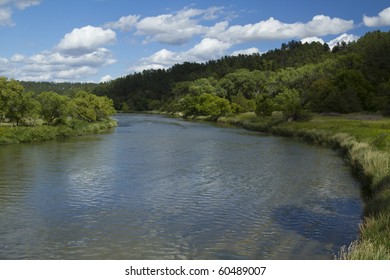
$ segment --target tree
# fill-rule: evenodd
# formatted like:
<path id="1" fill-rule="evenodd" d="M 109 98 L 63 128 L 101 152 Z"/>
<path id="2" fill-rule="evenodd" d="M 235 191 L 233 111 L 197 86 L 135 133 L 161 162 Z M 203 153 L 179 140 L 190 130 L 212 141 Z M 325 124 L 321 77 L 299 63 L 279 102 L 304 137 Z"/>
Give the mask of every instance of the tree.
<path id="1" fill-rule="evenodd" d="M 255 112 L 257 116 L 261 116 L 263 117 L 267 116 L 271 116 L 275 108 L 275 104 L 271 97 L 269 95 L 265 94 L 259 94 L 256 98 L 256 107 Z"/>
<path id="2" fill-rule="evenodd" d="M 388 81 L 379 85 L 377 89 L 377 96 L 378 96 L 376 101 L 377 103 L 376 107 L 380 110 L 382 114 L 386 116 L 390 116 L 390 78 Z"/>
<path id="3" fill-rule="evenodd" d="M 355 106 L 355 108 L 350 107 L 352 108 L 348 111 L 352 112 L 361 111 L 362 109 L 367 110 L 374 110 L 374 105 L 372 92 L 372 88 L 368 81 L 365 78 L 360 70 L 355 70 L 343 69 L 334 77 L 334 84 L 338 89 L 340 94 L 343 95 L 356 96 L 359 101 L 359 106 Z"/>
<path id="4" fill-rule="evenodd" d="M 298 91 L 294 89 L 286 89 L 284 92 L 276 96 L 274 99 L 276 106 L 280 111 L 282 111 L 285 118 L 290 121 L 295 120 L 305 120 L 310 119 L 310 115 L 304 110 L 302 105 L 300 96 Z"/>
<path id="5" fill-rule="evenodd" d="M 101 121 L 107 119 L 111 115 L 115 114 L 115 110 L 113 105 L 113 101 L 105 96 L 98 97 L 98 96 L 83 91 L 79 91 L 76 95 L 69 103 L 69 109 L 70 107 L 72 117 L 83 121 L 90 122 Z"/>
<path id="6" fill-rule="evenodd" d="M 57 123 L 65 122 L 66 118 L 68 117 L 69 111 L 68 103 L 70 100 L 70 98 L 66 96 L 60 95 L 54 92 L 43 92 L 37 96 L 37 100 L 38 100 L 41 106 L 40 110 L 40 114 L 44 121 L 49 125 Z"/>
<path id="7" fill-rule="evenodd" d="M 245 98 L 249 99 L 254 98 L 255 94 L 259 92 L 259 84 L 256 78 L 256 72 L 252 72 L 246 69 L 240 69 L 233 73 L 228 74 L 222 79 L 220 83 L 222 88 L 226 89 L 227 96 L 231 101 L 231 97 L 238 94 L 242 94 Z"/>
<path id="8" fill-rule="evenodd" d="M 211 79 L 202 78 L 194 81 L 190 83 L 189 88 L 189 93 L 192 95 L 196 95 L 209 94 L 216 95 L 216 91 L 214 85 L 213 87 L 212 80 L 213 80 L 215 85 L 215 80 Z"/>
<path id="9" fill-rule="evenodd" d="M 22 85 L 18 82 L 14 80 L 9 80 L 9 81 L 5 78 L 0 78 L 0 97 L 1 113 L 2 117 L 1 118 L 9 120 L 9 121 L 18 125 L 27 117 L 32 117 L 37 110 L 40 105 L 35 101 L 31 92 L 25 93 Z"/>
<path id="10" fill-rule="evenodd" d="M 198 96 L 192 96 L 188 95 L 183 98 L 179 101 L 178 109 L 182 111 L 184 115 L 189 116 L 189 115 L 204 116 L 209 116 L 215 118 L 226 114 L 231 112 L 231 107 L 229 101 L 223 98 L 209 94 L 205 93 Z"/>

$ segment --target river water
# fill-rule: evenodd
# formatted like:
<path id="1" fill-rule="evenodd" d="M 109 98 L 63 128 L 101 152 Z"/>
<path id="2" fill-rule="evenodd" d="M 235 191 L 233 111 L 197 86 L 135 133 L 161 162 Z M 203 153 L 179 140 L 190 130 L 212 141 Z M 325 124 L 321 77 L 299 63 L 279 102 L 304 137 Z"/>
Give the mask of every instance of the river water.
<path id="1" fill-rule="evenodd" d="M 352 175 L 349 168 L 335 151 L 286 138 L 271 136 L 239 129 L 149 115 L 118 115 L 119 127 L 110 133 L 76 138 L 60 142 L 0 146 L 0 259 L 303 259 L 332 259 L 340 247 L 356 239 L 363 206 L 359 183 Z"/>

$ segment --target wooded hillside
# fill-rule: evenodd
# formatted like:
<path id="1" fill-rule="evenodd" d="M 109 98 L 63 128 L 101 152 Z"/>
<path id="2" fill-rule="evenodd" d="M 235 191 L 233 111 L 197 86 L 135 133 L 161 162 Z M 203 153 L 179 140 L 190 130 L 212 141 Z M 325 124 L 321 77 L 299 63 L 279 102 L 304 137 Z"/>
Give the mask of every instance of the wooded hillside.
<path id="1" fill-rule="evenodd" d="M 347 113 L 364 111 L 379 112 L 386 115 L 390 115 L 390 32 L 375 31 L 367 33 L 356 42 L 348 44 L 342 43 L 330 50 L 328 45 L 315 42 L 309 44 L 296 41 L 285 43 L 278 49 L 272 50 L 264 54 L 229 56 L 203 63 L 188 62 L 175 65 L 169 69 L 149 70 L 125 76 L 109 82 L 98 84 L 78 84 L 22 83 L 26 89 L 38 92 L 49 89 L 59 93 L 67 93 L 81 88 L 101 96 L 107 96 L 113 100 L 116 109 L 129 112 L 150 110 L 183 111 L 189 114 L 199 114 L 204 113 L 202 106 L 209 106 L 209 102 L 217 102 L 227 108 L 214 108 L 215 114 L 221 111 L 221 114 L 251 111 L 266 115 L 273 110 L 285 110 L 286 102 L 290 106 L 289 110 L 303 112 L 328 112 Z M 218 97 L 229 102 L 219 102 Z M 203 100 L 205 104 L 199 104 L 199 100 Z"/>

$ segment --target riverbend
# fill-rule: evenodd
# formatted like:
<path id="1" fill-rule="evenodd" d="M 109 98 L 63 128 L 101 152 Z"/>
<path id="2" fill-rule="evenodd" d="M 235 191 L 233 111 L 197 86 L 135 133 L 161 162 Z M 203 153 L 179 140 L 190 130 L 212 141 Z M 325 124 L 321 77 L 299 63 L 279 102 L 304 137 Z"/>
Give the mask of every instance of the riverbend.
<path id="1" fill-rule="evenodd" d="M 277 137 L 239 129 L 149 115 L 117 115 L 118 126 L 113 133 L 78 137 L 63 141 L 2 146 L 0 150 L 1 161 L 6 163 L 0 169 L 0 259 L 332 259 L 342 246 L 358 238 L 358 229 L 363 209 L 361 186 L 337 152 L 319 146 L 309 145 L 291 138 Z"/>

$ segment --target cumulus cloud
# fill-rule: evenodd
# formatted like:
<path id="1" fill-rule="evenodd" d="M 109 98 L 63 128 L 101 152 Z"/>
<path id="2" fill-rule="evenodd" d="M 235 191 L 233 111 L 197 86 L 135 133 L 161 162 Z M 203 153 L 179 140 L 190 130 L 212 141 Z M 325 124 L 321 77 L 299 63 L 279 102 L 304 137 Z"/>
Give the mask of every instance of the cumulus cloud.
<path id="1" fill-rule="evenodd" d="M 69 81 L 88 78 L 98 73 L 101 68 L 115 63 L 116 61 L 111 51 L 102 46 L 115 42 L 116 37 L 114 32 L 110 30 L 105 30 L 99 27 L 87 26 L 79 29 L 75 29 L 71 32 L 65 35 L 64 37 L 55 48 L 29 56 L 25 56 L 21 54 L 15 54 L 9 59 L 1 59 L 2 68 L 0 71 L 7 73 L 7 76 L 23 80 L 40 81 L 44 80 L 57 81 Z"/>
<path id="2" fill-rule="evenodd" d="M 113 78 L 113 77 L 109 75 L 106 75 L 102 77 L 99 82 L 101 83 L 108 82 L 114 79 Z"/>
<path id="3" fill-rule="evenodd" d="M 55 81 L 74 80 L 86 78 L 96 74 L 101 67 L 110 65 L 116 62 L 110 50 L 100 48 L 89 53 L 76 56 L 68 55 L 54 51 L 45 51 L 28 57 L 18 54 L 13 55 L 9 60 L 3 61 L 3 67 L 7 67 L 7 72 L 10 76 L 18 79 L 35 81 L 50 80 Z"/>
<path id="4" fill-rule="evenodd" d="M 345 42 L 346 43 L 350 43 L 358 40 L 360 37 L 355 35 L 349 34 L 344 33 L 336 38 L 328 42 L 330 49 L 332 49 L 339 43 Z"/>
<path id="5" fill-rule="evenodd" d="M 178 63 L 189 62 L 204 62 L 209 60 L 221 58 L 231 46 L 229 43 L 224 42 L 217 39 L 208 38 L 204 38 L 200 43 L 196 45 L 192 48 L 186 51 L 180 52 L 173 52 L 166 49 L 163 49 L 157 52 L 146 58 L 141 59 L 140 63 L 129 70 L 131 71 L 140 72 L 144 70 L 151 69 L 157 69 L 168 68 Z"/>
<path id="6" fill-rule="evenodd" d="M 15 6 L 19 9 L 24 9 L 31 6 L 39 5 L 41 1 L 39 0 L 0 0 L 0 6 L 4 6 L 6 5 L 10 6 L 14 5 Z"/>
<path id="7" fill-rule="evenodd" d="M 304 43 L 309 43 L 309 44 L 314 42 L 318 42 L 322 44 L 325 44 L 325 41 L 323 39 L 316 37 L 309 37 L 301 39 L 301 41 L 304 45 Z"/>
<path id="8" fill-rule="evenodd" d="M 363 17 L 363 21 L 366 26 L 369 27 L 375 27 L 386 26 L 390 26 L 390 6 L 379 13 L 378 16 L 371 17 L 365 16 Z"/>
<path id="9" fill-rule="evenodd" d="M 276 40 L 296 38 L 301 38 L 339 34 L 353 28 L 354 24 L 353 20 L 345 20 L 338 18 L 332 18 L 322 15 L 317 15 L 310 21 L 306 23 L 284 23 L 271 17 L 267 20 L 259 22 L 255 24 L 240 25 L 236 25 L 228 27 L 228 22 L 221 22 L 212 27 L 207 34 L 207 36 L 230 42 L 235 44 L 265 40 Z"/>
<path id="10" fill-rule="evenodd" d="M 14 21 L 13 23 L 12 18 L 13 8 L 15 7 L 20 10 L 23 10 L 31 6 L 39 5 L 40 4 L 40 0 L 0 0 L 0 26 L 10 26 L 14 25 Z"/>
<path id="11" fill-rule="evenodd" d="M 251 48 L 240 50 L 235 51 L 231 53 L 231 56 L 246 55 L 259 54 L 261 53 L 258 48 L 253 47 Z"/>
<path id="12" fill-rule="evenodd" d="M 62 52 L 69 53 L 86 53 L 90 52 L 100 46 L 105 45 L 112 44 L 116 42 L 116 33 L 110 29 L 104 29 L 100 27 L 95 27 L 90 25 L 80 28 L 76 28 L 71 32 L 65 35 L 64 37 L 57 46 L 58 50 Z"/>
<path id="13" fill-rule="evenodd" d="M 165 14 L 152 17 L 146 17 L 140 20 L 136 25 L 137 30 L 136 34 L 147 36 L 143 43 L 153 42 L 157 42 L 175 45 L 183 44 L 187 42 L 196 35 L 201 35 L 207 33 L 207 27 L 199 24 L 201 20 L 216 18 L 216 14 L 223 8 L 216 7 L 212 7 L 206 10 L 196 9 L 190 9 L 186 8 L 175 13 L 171 14 Z"/>
<path id="14" fill-rule="evenodd" d="M 118 21 L 114 22 L 110 22 L 105 24 L 104 26 L 105 28 L 118 29 L 122 31 L 129 31 L 135 26 L 138 21 L 140 17 L 141 16 L 132 15 L 128 15 L 130 16 L 125 16 L 120 18 Z"/>
<path id="15" fill-rule="evenodd" d="M 221 41 L 217 39 L 209 38 L 204 38 L 201 42 L 185 53 L 185 55 L 189 57 L 189 58 L 193 58 L 192 61 L 198 60 L 203 61 L 220 58 L 221 57 L 225 54 L 226 50 L 230 48 L 232 44 L 225 42 Z"/>
<path id="16" fill-rule="evenodd" d="M 13 24 L 12 19 L 12 10 L 8 8 L 0 8 L 0 26 L 11 25 Z"/>
<path id="17" fill-rule="evenodd" d="M 14 54 L 11 58 L 10 60 L 13 62 L 21 62 L 25 60 L 27 58 L 23 55 L 19 54 Z"/>

